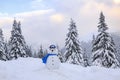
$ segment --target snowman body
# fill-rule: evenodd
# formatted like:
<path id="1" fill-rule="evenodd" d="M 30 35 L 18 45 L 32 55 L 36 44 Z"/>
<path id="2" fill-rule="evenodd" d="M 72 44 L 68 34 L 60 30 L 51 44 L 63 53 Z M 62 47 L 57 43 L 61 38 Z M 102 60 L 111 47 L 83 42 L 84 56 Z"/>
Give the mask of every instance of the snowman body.
<path id="1" fill-rule="evenodd" d="M 48 54 L 42 58 L 43 63 L 47 66 L 45 67 L 50 70 L 57 69 L 60 67 L 60 61 L 57 55 L 58 51 L 56 50 L 56 46 L 54 45 L 50 45 L 49 50 L 50 50 Z"/>
<path id="2" fill-rule="evenodd" d="M 60 63 L 60 61 L 57 55 L 56 54 L 52 54 L 48 56 L 46 64 L 46 67 L 51 70 L 55 69 L 59 69 Z"/>

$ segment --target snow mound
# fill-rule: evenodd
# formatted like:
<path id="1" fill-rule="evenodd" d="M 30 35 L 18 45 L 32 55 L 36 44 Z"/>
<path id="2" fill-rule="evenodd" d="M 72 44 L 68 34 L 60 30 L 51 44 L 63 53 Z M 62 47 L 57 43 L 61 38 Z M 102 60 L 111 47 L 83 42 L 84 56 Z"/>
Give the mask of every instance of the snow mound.
<path id="1" fill-rule="evenodd" d="M 61 63 L 60 69 L 56 70 L 48 70 L 46 69 L 44 64 L 42 63 L 41 59 L 27 58 L 20 58 L 16 60 L 9 61 L 3 62 L 5 61 L 0 61 L 0 80 L 120 80 L 120 69 L 110 69 L 98 67 L 89 67 L 85 68 L 77 65 L 67 64 L 66 63 L 62 64 Z"/>

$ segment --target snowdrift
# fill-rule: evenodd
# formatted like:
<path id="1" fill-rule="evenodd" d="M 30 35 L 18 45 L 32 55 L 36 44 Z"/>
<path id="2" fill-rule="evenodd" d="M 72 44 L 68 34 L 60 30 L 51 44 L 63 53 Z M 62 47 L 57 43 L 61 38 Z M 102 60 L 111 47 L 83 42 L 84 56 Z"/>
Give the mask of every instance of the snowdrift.
<path id="1" fill-rule="evenodd" d="M 66 63 L 62 64 L 61 63 L 60 69 L 56 70 L 48 70 L 46 69 L 44 64 L 42 63 L 41 59 L 27 58 L 18 58 L 20 59 L 4 62 L 5 61 L 0 61 L 0 80 L 120 80 L 120 69 L 109 69 L 98 67 L 89 67 L 85 68 L 77 65 L 67 64 Z"/>

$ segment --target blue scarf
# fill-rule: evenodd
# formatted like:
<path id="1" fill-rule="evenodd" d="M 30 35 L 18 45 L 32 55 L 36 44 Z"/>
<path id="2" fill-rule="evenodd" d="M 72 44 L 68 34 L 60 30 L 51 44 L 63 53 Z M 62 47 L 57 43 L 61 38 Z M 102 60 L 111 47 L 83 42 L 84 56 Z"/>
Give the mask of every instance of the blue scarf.
<path id="1" fill-rule="evenodd" d="M 47 60 L 48 57 L 51 56 L 57 56 L 57 54 L 53 54 L 49 53 L 45 55 L 42 59 L 43 63 L 46 64 Z"/>

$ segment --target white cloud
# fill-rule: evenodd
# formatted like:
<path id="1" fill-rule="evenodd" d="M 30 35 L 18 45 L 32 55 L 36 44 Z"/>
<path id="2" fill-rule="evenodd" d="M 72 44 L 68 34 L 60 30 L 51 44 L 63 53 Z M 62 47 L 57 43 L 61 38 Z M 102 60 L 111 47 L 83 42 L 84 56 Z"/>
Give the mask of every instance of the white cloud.
<path id="1" fill-rule="evenodd" d="M 55 14 L 50 16 L 51 21 L 56 22 L 54 23 L 59 23 L 63 22 L 64 18 L 65 17 L 61 14 Z"/>
<path id="2" fill-rule="evenodd" d="M 115 2 L 113 3 L 120 4 L 120 0 L 112 0 Z"/>
<path id="3" fill-rule="evenodd" d="M 31 3 L 31 7 L 34 9 L 38 8 L 36 9 L 40 8 L 39 9 L 47 7 L 42 3 L 44 1 L 42 0 L 32 0 Z"/>
<path id="4" fill-rule="evenodd" d="M 8 13 L 0 13 L 1 18 L 3 16 L 8 16 Z"/>
<path id="5" fill-rule="evenodd" d="M 20 16 L 25 18 L 26 17 L 38 16 L 48 14 L 54 11 L 53 9 L 50 9 L 46 10 L 38 10 L 26 12 L 19 13 L 15 14 L 15 16 L 20 17 Z"/>

